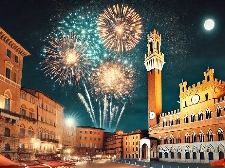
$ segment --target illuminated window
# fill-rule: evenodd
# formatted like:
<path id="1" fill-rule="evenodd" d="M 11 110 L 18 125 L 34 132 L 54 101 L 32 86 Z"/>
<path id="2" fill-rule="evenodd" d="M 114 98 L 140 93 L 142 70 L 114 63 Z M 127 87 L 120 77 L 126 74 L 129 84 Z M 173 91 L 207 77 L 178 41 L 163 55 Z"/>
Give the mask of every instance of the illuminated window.
<path id="1" fill-rule="evenodd" d="M 10 98 L 6 99 L 5 100 L 5 105 L 4 109 L 6 110 L 10 110 Z"/>

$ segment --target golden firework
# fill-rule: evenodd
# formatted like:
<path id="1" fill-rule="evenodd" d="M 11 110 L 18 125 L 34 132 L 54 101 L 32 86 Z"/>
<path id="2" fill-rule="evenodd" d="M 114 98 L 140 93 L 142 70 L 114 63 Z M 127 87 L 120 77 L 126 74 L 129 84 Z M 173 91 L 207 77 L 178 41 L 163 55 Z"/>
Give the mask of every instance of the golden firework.
<path id="1" fill-rule="evenodd" d="M 130 95 L 132 90 L 133 84 L 133 78 L 134 70 L 128 68 L 124 65 L 116 61 L 112 61 L 114 62 L 106 62 L 98 66 L 92 76 L 91 80 L 94 85 L 95 91 L 98 94 L 102 93 L 104 95 L 113 95 L 116 97 L 122 97 L 126 95 Z"/>
<path id="2" fill-rule="evenodd" d="M 112 49 L 118 52 L 128 51 L 135 47 L 135 45 L 139 42 L 141 34 L 142 34 L 142 24 L 140 15 L 135 12 L 135 10 L 125 5 L 121 5 L 117 4 L 104 10 L 104 13 L 100 14 L 97 21 L 98 28 L 100 38 L 102 39 L 103 43 L 106 48 Z"/>
<path id="3" fill-rule="evenodd" d="M 45 58 L 41 63 L 42 69 L 45 72 L 46 76 L 51 76 L 52 80 L 54 78 L 58 81 L 64 85 L 67 81 L 70 85 L 76 84 L 84 74 L 89 73 L 89 67 L 92 63 L 90 58 L 88 54 L 85 52 L 88 47 L 87 43 L 80 40 L 76 34 L 71 32 L 71 33 L 67 35 L 65 34 L 58 35 L 57 37 L 53 38 L 52 37 L 50 43 L 49 41 L 50 46 L 45 47 L 44 50 L 44 54 Z"/>

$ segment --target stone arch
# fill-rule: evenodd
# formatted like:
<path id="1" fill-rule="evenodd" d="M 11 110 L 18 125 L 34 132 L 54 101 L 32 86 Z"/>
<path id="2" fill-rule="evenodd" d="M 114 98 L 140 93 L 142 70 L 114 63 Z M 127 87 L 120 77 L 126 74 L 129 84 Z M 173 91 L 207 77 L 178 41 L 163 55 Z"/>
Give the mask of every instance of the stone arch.
<path id="1" fill-rule="evenodd" d="M 208 141 L 213 141 L 213 133 L 211 129 L 209 128 L 207 132 Z"/>
<path id="2" fill-rule="evenodd" d="M 5 99 L 12 99 L 12 94 L 10 90 L 11 89 L 7 89 L 4 91 L 4 95 Z"/>
<path id="3" fill-rule="evenodd" d="M 214 145 L 209 144 L 207 148 L 207 152 L 214 152 L 215 150 L 213 146 Z"/>
<path id="4" fill-rule="evenodd" d="M 195 146 L 193 146 L 192 149 L 193 152 L 197 152 L 198 150 L 199 149 Z"/>
<path id="5" fill-rule="evenodd" d="M 204 152 L 205 150 L 205 146 L 201 144 L 199 150 L 199 152 Z"/>
<path id="6" fill-rule="evenodd" d="M 219 151 L 224 152 L 225 152 L 224 147 L 221 143 L 218 145 L 218 152 L 221 152 Z"/>

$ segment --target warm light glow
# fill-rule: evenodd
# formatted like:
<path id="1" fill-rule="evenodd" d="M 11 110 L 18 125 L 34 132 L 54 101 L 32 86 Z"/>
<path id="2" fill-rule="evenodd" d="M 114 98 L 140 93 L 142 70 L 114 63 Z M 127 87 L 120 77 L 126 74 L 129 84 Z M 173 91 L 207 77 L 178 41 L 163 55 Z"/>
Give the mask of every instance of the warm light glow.
<path id="1" fill-rule="evenodd" d="M 74 124 L 74 119 L 70 118 L 67 118 L 66 121 L 66 125 L 70 127 L 74 126 L 75 122 Z"/>

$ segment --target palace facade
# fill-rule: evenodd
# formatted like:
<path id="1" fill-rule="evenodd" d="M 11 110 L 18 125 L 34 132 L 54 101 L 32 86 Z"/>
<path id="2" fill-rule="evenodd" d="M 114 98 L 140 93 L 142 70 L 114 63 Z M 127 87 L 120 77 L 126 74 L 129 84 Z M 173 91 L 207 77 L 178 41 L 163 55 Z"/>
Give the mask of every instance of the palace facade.
<path id="1" fill-rule="evenodd" d="M 27 51 L 0 27 L 0 101 L 0 154 L 1 154 L 12 160 L 25 159 L 45 158 L 46 159 L 55 157 L 61 150 L 64 145 L 63 139 L 64 107 L 54 100 L 40 91 L 21 87 L 23 63 L 23 58 L 31 54 Z"/>
<path id="2" fill-rule="evenodd" d="M 180 105 L 180 109 L 171 111 L 166 113 L 162 113 L 162 70 L 164 63 L 164 55 L 160 52 L 161 40 L 161 35 L 155 30 L 148 35 L 148 53 L 145 57 L 145 61 L 144 63 L 148 72 L 148 116 L 149 136 L 158 139 L 158 143 L 157 148 L 153 149 L 151 147 L 151 152 L 156 152 L 158 159 L 162 161 L 183 162 L 208 163 L 219 159 L 224 158 L 225 146 L 224 136 L 225 122 L 225 82 L 215 78 L 214 75 L 214 69 L 208 69 L 203 73 L 204 77 L 202 81 L 189 87 L 187 82 L 183 81 L 179 84 L 180 90 L 179 101 Z M 153 158 L 150 154 L 148 159 Z"/>

